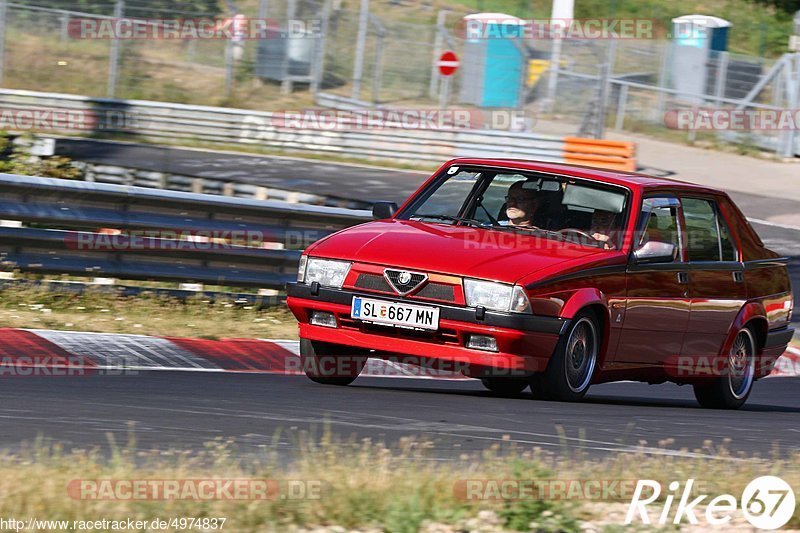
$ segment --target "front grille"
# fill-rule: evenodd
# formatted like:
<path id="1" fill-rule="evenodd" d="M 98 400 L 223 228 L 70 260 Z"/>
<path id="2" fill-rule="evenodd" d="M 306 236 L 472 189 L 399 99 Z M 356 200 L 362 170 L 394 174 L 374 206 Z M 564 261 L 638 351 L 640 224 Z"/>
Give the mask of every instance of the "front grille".
<path id="1" fill-rule="evenodd" d="M 406 294 L 414 290 L 427 280 L 427 275 L 425 274 L 400 270 L 386 269 L 385 274 L 393 288 L 400 294 Z"/>
<path id="2" fill-rule="evenodd" d="M 362 289 L 372 291 L 389 292 L 393 292 L 392 288 L 383 276 L 369 273 L 360 273 L 357 278 L 354 287 Z"/>
<path id="3" fill-rule="evenodd" d="M 421 298 L 449 302 L 455 302 L 455 286 L 441 283 L 429 282 L 416 293 L 410 296 L 412 298 Z M 354 284 L 354 288 L 370 291 L 395 294 L 397 293 L 384 276 L 372 273 L 359 273 Z"/>
<path id="4" fill-rule="evenodd" d="M 415 297 L 432 299 L 451 302 L 455 302 L 455 289 L 453 285 L 449 285 L 437 283 L 429 283 L 413 296 Z"/>

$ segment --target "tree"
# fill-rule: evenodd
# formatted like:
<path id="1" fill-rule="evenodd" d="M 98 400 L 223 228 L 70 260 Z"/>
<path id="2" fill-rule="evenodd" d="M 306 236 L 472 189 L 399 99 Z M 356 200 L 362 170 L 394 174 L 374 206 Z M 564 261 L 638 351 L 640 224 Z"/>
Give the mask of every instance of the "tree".
<path id="1" fill-rule="evenodd" d="M 757 0 L 757 2 L 766 5 L 770 5 L 780 10 L 790 14 L 794 14 L 795 12 L 800 11 L 800 0 Z"/>

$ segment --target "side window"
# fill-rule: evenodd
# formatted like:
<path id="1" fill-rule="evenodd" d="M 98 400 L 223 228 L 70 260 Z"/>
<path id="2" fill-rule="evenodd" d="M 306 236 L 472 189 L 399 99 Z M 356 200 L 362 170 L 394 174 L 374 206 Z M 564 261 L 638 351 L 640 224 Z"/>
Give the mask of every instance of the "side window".
<path id="1" fill-rule="evenodd" d="M 692 198 L 683 198 L 682 202 L 686 225 L 687 249 L 690 261 L 736 261 L 738 255 L 730 232 L 723 217 L 720 216 L 715 202 L 709 200 Z"/>
<path id="2" fill-rule="evenodd" d="M 678 218 L 678 203 L 676 199 L 658 198 L 650 198 L 644 200 L 643 204 L 641 234 L 637 243 L 637 248 L 642 248 L 651 242 L 674 244 L 676 252 L 676 261 L 680 261 L 681 254 L 680 250 L 681 246 L 680 229 Z"/>
<path id="3" fill-rule="evenodd" d="M 707 200 L 691 198 L 682 198 L 684 217 L 686 225 L 687 247 L 689 261 L 721 261 L 719 236 L 715 211 L 713 203 Z"/>

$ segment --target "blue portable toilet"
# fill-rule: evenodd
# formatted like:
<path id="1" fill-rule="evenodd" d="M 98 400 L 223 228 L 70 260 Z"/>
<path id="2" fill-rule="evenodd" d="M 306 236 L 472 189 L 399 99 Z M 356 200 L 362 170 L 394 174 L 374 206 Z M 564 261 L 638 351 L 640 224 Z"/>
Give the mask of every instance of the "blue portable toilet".
<path id="1" fill-rule="evenodd" d="M 674 44 L 672 50 L 671 87 L 681 92 L 678 98 L 687 103 L 699 104 L 703 102 L 703 97 L 689 95 L 714 95 L 718 74 L 720 52 L 727 51 L 729 34 L 731 23 L 718 17 L 703 15 L 686 15 L 672 19 L 673 27 L 672 33 Z"/>
<path id="2" fill-rule="evenodd" d="M 465 39 L 464 57 L 461 62 L 462 68 L 460 100 L 464 103 L 468 103 L 484 107 L 518 107 L 523 84 L 526 58 L 524 46 L 525 21 L 514 16 L 498 13 L 481 13 L 464 17 Z"/>
<path id="3" fill-rule="evenodd" d="M 731 23 L 718 17 L 703 15 L 686 15 L 672 19 L 674 40 L 678 45 L 695 47 L 718 51 L 728 51 L 728 40 Z"/>

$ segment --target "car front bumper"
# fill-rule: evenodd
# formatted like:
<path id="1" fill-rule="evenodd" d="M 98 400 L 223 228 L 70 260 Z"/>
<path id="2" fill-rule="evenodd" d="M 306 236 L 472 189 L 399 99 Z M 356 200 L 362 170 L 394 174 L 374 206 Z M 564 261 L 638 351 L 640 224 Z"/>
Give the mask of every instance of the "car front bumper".
<path id="1" fill-rule="evenodd" d="M 439 329 L 435 332 L 419 332 L 386 326 L 371 325 L 350 318 L 352 298 L 358 296 L 381 300 L 422 304 L 400 297 L 388 298 L 346 289 L 334 289 L 290 282 L 287 286 L 287 305 L 298 320 L 300 337 L 309 340 L 326 342 L 361 349 L 375 350 L 369 355 L 441 370 L 459 372 L 471 377 L 523 375 L 544 371 L 561 334 L 569 327 L 569 319 L 489 311 L 481 312 L 471 308 L 432 304 L 440 310 Z M 467 348 L 469 335 L 482 335 L 494 337 L 497 344 L 497 352 Z M 337 321 L 336 328 L 309 324 L 312 310 L 333 313 Z"/>

